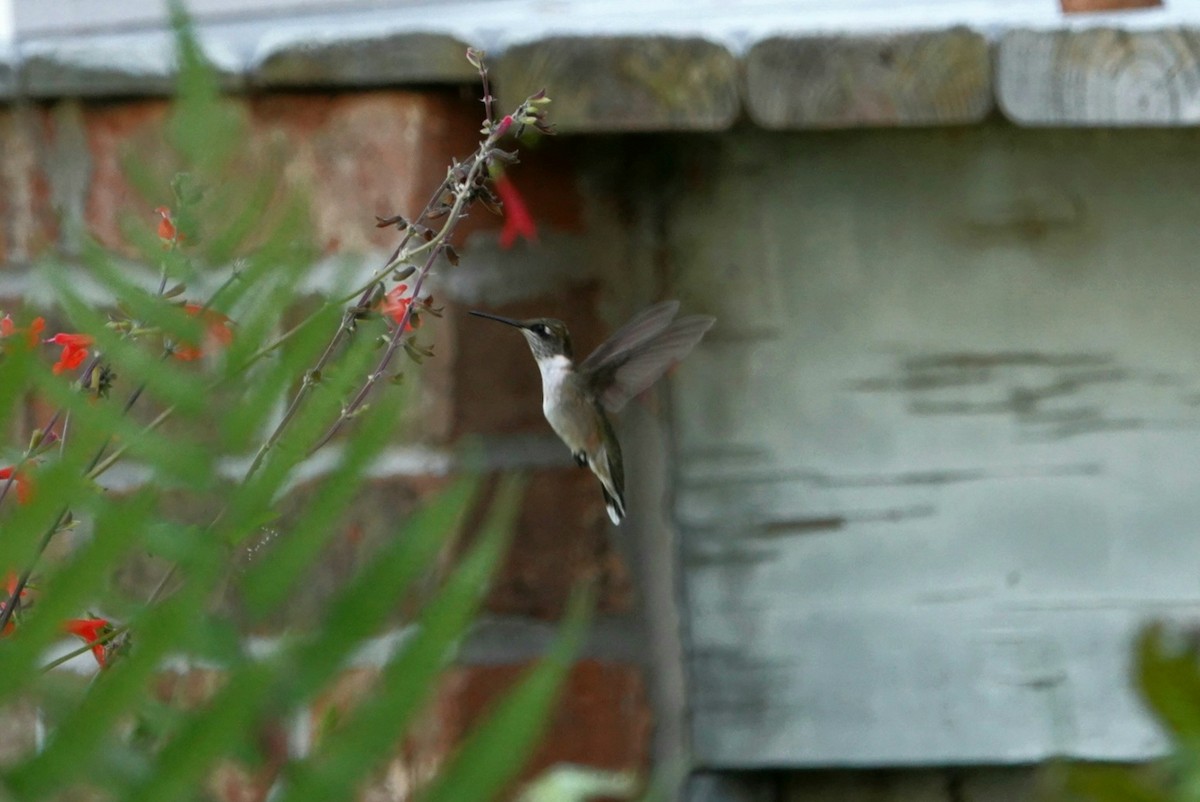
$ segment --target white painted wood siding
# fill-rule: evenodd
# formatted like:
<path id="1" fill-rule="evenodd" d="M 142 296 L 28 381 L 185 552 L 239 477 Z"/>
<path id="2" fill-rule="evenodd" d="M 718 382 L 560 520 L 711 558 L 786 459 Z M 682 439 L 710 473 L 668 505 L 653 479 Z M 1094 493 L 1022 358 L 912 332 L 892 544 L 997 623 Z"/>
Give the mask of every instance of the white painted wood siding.
<path id="1" fill-rule="evenodd" d="M 702 765 L 723 767 L 1007 763 L 1064 755 L 1108 759 L 1142 758 L 1163 747 L 1126 679 L 1129 637 L 1140 621 L 1159 616 L 1200 618 L 1200 139 L 1192 131 L 1032 131 L 996 124 L 967 129 L 774 136 L 749 132 L 705 155 L 719 177 L 679 196 L 671 254 L 685 308 L 718 315 L 718 326 L 680 370 L 673 394 L 678 424 L 676 514 L 681 528 L 693 745 Z"/>

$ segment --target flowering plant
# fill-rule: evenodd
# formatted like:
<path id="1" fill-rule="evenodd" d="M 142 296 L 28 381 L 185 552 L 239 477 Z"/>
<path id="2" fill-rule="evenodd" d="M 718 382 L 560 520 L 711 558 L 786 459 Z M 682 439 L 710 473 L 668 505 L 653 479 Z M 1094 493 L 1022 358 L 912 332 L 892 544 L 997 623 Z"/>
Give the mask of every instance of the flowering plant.
<path id="1" fill-rule="evenodd" d="M 0 665 L 0 706 L 34 703 L 51 735 L 0 772 L 0 798 L 39 799 L 82 785 L 123 800 L 174 799 L 189 795 L 221 761 L 274 766 L 269 783 L 281 799 L 343 799 L 371 768 L 394 752 L 470 624 L 490 574 L 503 552 L 515 502 L 515 485 L 502 483 L 469 550 L 431 594 L 415 592 L 475 503 L 477 480 L 463 478 L 397 526 L 356 575 L 322 598 L 304 630 L 263 658 L 239 639 L 239 627 L 272 621 L 307 594 L 306 579 L 354 509 L 356 491 L 396 425 L 400 399 L 378 387 L 397 374 L 401 352 L 417 362 L 431 354 L 422 318 L 442 313 L 424 288 L 433 269 L 458 263 L 453 234 L 471 207 L 521 204 L 513 188 L 495 187 L 492 170 L 515 163 L 515 153 L 502 149 L 526 128 L 550 134 L 542 92 L 497 121 L 482 54 L 468 53 L 482 80 L 485 115 L 479 147 L 449 168 L 424 210 L 377 221 L 398 231 L 399 242 L 388 258 L 344 296 L 325 300 L 298 323 L 284 317 L 297 303 L 295 279 L 315 256 L 304 240 L 306 214 L 294 198 L 272 197 L 276 182 L 248 170 L 240 116 L 223 100 L 185 20 L 177 18 L 180 89 L 168 130 L 179 164 L 170 186 L 170 198 L 129 230 L 145 261 L 158 269 L 143 281 L 93 242 L 83 246 L 84 268 L 105 296 L 97 301 L 66 279 L 70 265 L 49 270 L 68 326 L 15 310 L 0 310 L 0 426 L 19 430 L 32 396 L 39 417 L 19 448 L 0 454 Z M 486 798 L 510 780 L 531 744 L 582 630 L 584 601 L 577 602 L 561 642 L 427 784 L 427 799 Z M 353 654 L 389 620 L 405 599 L 413 632 L 386 660 L 373 701 L 304 756 L 264 754 L 248 735 L 311 704 Z M 153 691 L 167 658 L 221 665 L 222 681 L 204 706 L 181 711 Z M 95 681 L 83 687 L 55 682 L 52 668 L 92 660 Z M 332 467 L 307 480 L 308 459 L 325 448 Z M 131 572 L 153 577 L 140 597 L 120 577 Z M 521 206 L 520 234 L 531 237 L 532 223 Z"/>

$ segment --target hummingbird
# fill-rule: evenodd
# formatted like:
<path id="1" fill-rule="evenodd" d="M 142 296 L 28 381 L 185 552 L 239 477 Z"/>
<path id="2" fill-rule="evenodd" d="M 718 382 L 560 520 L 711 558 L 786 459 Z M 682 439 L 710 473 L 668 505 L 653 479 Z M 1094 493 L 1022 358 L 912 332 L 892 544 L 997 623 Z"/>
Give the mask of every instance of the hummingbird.
<path id="1" fill-rule="evenodd" d="M 691 315 L 675 319 L 680 302 L 673 300 L 652 305 L 628 321 L 579 364 L 575 363 L 569 331 L 562 321 L 550 318 L 516 320 L 477 311 L 469 313 L 519 328 L 529 345 L 542 375 L 544 415 L 554 431 L 570 450 L 577 465 L 589 468 L 600 481 L 608 515 L 615 525 L 625 517 L 624 472 L 620 445 L 607 413 L 617 413 L 629 400 L 645 390 L 690 352 L 716 320 L 711 316 Z"/>

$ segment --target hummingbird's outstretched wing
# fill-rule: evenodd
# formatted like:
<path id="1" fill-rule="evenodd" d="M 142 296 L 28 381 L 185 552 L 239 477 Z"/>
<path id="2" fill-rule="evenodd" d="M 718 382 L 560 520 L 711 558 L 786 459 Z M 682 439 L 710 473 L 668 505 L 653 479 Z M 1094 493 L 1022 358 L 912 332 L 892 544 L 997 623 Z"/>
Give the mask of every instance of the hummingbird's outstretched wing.
<path id="1" fill-rule="evenodd" d="M 712 316 L 689 316 L 671 322 L 679 307 L 678 301 L 669 301 L 653 306 L 636 316 L 599 347 L 580 364 L 579 370 L 587 379 L 604 408 L 611 412 L 617 412 L 632 398 L 645 390 L 691 351 L 716 320 Z"/>
<path id="2" fill-rule="evenodd" d="M 651 306 L 634 316 L 589 355 L 578 367 L 585 374 L 596 369 L 609 360 L 615 354 L 623 352 L 635 347 L 663 331 L 667 327 L 678 312 L 679 304 L 678 300 L 669 300 Z"/>

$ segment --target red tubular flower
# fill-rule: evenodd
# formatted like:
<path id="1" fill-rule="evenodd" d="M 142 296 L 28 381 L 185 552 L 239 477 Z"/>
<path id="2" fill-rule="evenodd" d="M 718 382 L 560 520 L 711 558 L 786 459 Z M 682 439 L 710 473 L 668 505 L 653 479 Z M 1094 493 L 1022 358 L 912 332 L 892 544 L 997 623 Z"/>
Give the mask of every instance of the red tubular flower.
<path id="1" fill-rule="evenodd" d="M 380 312 L 391 319 L 399 326 L 406 312 L 415 299 L 407 295 L 408 289 L 408 284 L 399 284 L 386 294 L 380 305 Z M 420 323 L 411 315 L 404 331 L 412 331 Z"/>
<path id="2" fill-rule="evenodd" d="M 92 337 L 82 334 L 60 333 L 46 340 L 46 342 L 60 345 L 63 349 L 59 359 L 52 367 L 53 373 L 58 374 L 68 370 L 72 370 L 79 367 L 87 357 L 88 351 L 94 341 Z"/>
<path id="3" fill-rule="evenodd" d="M 182 241 L 183 238 L 179 235 L 178 231 L 173 221 L 171 208 L 164 206 L 160 206 L 155 209 L 156 213 L 160 215 L 161 219 L 157 227 L 157 233 L 165 248 L 169 247 L 173 244 Z"/>
<path id="4" fill-rule="evenodd" d="M 17 490 L 17 498 L 19 504 L 26 504 L 32 497 L 32 484 L 26 474 L 22 471 L 16 471 L 16 475 L 14 480 Z M 6 482 L 14 475 L 14 469 L 11 465 L 4 468 L 0 468 L 0 483 Z"/>
<path id="5" fill-rule="evenodd" d="M 89 618 L 87 619 L 70 619 L 64 623 L 64 629 L 69 633 L 81 638 L 90 645 L 93 654 L 98 664 L 103 669 L 106 665 L 105 645 L 98 641 L 111 630 L 111 626 L 108 620 L 101 618 Z"/>
<path id="6" fill-rule="evenodd" d="M 26 330 L 27 342 L 30 349 L 34 348 L 38 343 L 41 334 L 45 327 L 45 322 L 44 318 L 39 316 L 34 319 Z M 20 331 L 15 325 L 10 316 L 6 314 L 3 318 L 0 318 L 0 338 L 4 338 L 12 335 Z"/>
<path id="7" fill-rule="evenodd" d="M 27 340 L 28 344 L 31 349 L 37 346 L 41 334 L 45 328 L 45 321 L 43 317 L 39 316 L 33 320 L 27 332 Z"/>
<path id="8" fill-rule="evenodd" d="M 495 181 L 495 188 L 503 204 L 505 219 L 499 242 L 502 249 L 509 249 L 514 245 L 518 237 L 523 237 L 530 242 L 536 242 L 538 238 L 537 227 L 520 193 L 506 175 L 501 175 Z"/>
<path id="9" fill-rule="evenodd" d="M 212 350 L 214 346 L 219 347 L 226 347 L 232 343 L 234 333 L 230 327 L 231 320 L 221 313 L 198 304 L 189 303 L 184 306 L 185 313 L 192 316 L 203 315 L 203 319 L 206 325 L 205 344 L 203 348 L 190 344 L 182 343 L 177 346 L 174 352 L 174 358 L 183 361 L 192 361 L 198 359 L 204 355 L 205 349 Z"/>

